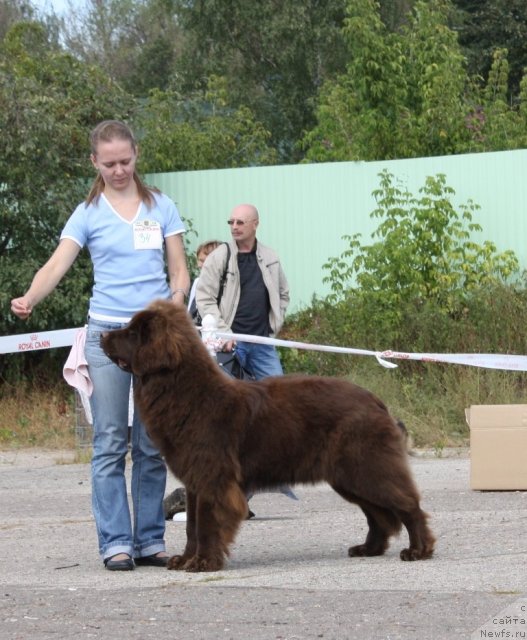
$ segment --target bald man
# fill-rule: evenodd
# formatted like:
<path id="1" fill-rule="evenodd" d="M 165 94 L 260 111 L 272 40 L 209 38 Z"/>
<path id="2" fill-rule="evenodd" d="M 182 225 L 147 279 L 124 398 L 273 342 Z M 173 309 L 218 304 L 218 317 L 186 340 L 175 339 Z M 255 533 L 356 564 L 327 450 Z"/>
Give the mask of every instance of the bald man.
<path id="1" fill-rule="evenodd" d="M 231 229 L 230 256 L 227 264 L 228 250 L 224 243 L 210 254 L 202 268 L 196 292 L 196 302 L 201 318 L 210 313 L 214 318 L 220 331 L 268 337 L 277 335 L 282 327 L 289 300 L 289 287 L 278 256 L 273 250 L 259 242 L 256 237 L 259 220 L 258 210 L 252 204 L 240 204 L 233 209 L 227 222 Z M 236 345 L 236 351 L 242 363 L 258 379 L 274 375 L 282 375 L 283 371 L 278 354 L 274 346 L 239 341 Z M 217 301 L 221 278 L 227 265 L 227 277 L 219 306 Z M 231 340 L 224 346 L 224 350 L 231 351 L 235 344 Z"/>
<path id="2" fill-rule="evenodd" d="M 233 209 L 227 222 L 230 227 L 232 238 L 228 250 L 225 244 L 221 245 L 210 254 L 202 267 L 196 291 L 197 307 L 202 318 L 209 314 L 214 316 L 219 331 L 268 337 L 277 335 L 282 327 L 286 310 L 289 303 L 289 287 L 278 256 L 274 251 L 257 240 L 256 234 L 259 223 L 259 212 L 253 204 L 240 204 Z M 270 376 L 283 375 L 283 371 L 278 353 L 274 346 L 240 341 L 226 341 L 223 351 L 231 351 L 234 347 L 243 366 L 251 372 L 257 380 Z M 289 486 L 281 485 L 276 490 L 293 499 L 298 499 Z M 226 277 L 220 302 L 218 302 L 219 285 L 226 268 Z M 251 499 L 252 491 L 248 488 L 247 498 Z M 249 517 L 255 515 L 249 510 Z"/>

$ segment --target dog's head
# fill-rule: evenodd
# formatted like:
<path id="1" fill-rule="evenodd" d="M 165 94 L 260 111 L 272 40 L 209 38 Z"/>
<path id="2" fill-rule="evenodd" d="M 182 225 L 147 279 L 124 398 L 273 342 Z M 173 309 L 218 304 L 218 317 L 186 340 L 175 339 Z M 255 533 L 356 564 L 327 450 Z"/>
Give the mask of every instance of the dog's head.
<path id="1" fill-rule="evenodd" d="M 195 349 L 203 348 L 198 334 L 185 309 L 168 301 L 158 300 L 142 311 L 135 314 L 128 325 L 124 328 L 104 333 L 101 338 L 101 346 L 108 357 L 125 371 L 133 372 L 137 377 L 163 370 L 173 370 L 178 368 L 183 358 Z"/>

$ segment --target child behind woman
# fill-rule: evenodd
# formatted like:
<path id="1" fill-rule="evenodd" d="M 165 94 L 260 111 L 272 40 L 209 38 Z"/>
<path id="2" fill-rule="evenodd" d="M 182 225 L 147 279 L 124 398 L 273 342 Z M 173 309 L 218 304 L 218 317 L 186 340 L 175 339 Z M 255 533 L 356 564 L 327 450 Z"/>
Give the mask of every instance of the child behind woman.
<path id="1" fill-rule="evenodd" d="M 197 264 L 198 268 L 200 271 L 208 255 L 222 243 L 216 240 L 210 240 L 199 245 L 196 250 Z M 195 300 L 195 294 L 196 288 L 199 278 L 199 276 L 193 281 L 188 300 L 188 310 L 195 324 L 201 324 L 201 319 L 198 313 Z"/>

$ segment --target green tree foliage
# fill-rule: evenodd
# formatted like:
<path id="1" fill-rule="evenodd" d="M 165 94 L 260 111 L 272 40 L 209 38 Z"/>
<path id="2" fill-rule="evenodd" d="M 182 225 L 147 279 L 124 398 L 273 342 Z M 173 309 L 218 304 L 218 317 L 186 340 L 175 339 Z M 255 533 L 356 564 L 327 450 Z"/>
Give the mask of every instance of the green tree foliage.
<path id="1" fill-rule="evenodd" d="M 354 0 L 349 4 L 345 30 L 350 56 L 347 73 L 327 82 L 322 89 L 317 112 L 318 125 L 303 138 L 307 159 L 313 161 L 368 160 L 444 155 L 476 151 L 491 151 L 526 147 L 527 141 L 527 126 L 525 102 L 527 85 L 523 82 L 514 103 L 509 100 L 509 67 L 506 49 L 496 49 L 486 81 L 468 76 L 456 32 L 447 25 L 453 19 L 452 4 L 447 0 L 417 1 L 407 21 L 395 32 L 390 32 L 381 19 L 379 4 L 374 0 Z"/>
<path id="2" fill-rule="evenodd" d="M 154 90 L 138 110 L 135 120 L 136 129 L 141 132 L 141 169 L 147 173 L 190 170 L 272 164 L 276 163 L 277 154 L 269 145 L 269 135 L 247 107 L 232 108 L 228 105 L 223 79 L 211 78 L 207 92 L 197 93 L 193 99 L 184 99 L 173 91 Z"/>
<path id="3" fill-rule="evenodd" d="M 34 15 L 34 9 L 29 0 L 0 0 L 0 41 L 2 41 L 10 28 L 17 22 L 31 19 Z"/>
<path id="4" fill-rule="evenodd" d="M 87 0 L 86 8 L 80 10 L 71 3 L 67 17 L 46 16 L 46 29 L 55 42 L 60 42 L 79 59 L 98 66 L 141 102 L 147 100 L 152 89 L 167 93 L 167 101 L 193 105 L 177 116 L 181 133 L 188 142 L 194 140 L 204 161 L 202 135 L 212 106 L 203 97 L 216 77 L 224 78 L 224 100 L 239 117 L 242 129 L 247 118 L 260 123 L 262 130 L 270 133 L 268 144 L 276 150 L 278 162 L 311 161 L 398 158 L 524 147 L 525 123 L 521 115 L 520 76 L 525 61 L 524 12 L 518 0 L 487 0 L 480 2 L 461 0 L 335 0 L 323 3 L 318 0 L 266 0 L 256 3 L 209 0 Z M 19 15 L 25 0 L 2 0 L 10 16 Z M 228 149 L 214 158 L 211 168 L 223 157 L 229 165 L 233 153 Z M 490 97 L 487 86 L 495 87 L 497 64 L 500 93 Z M 495 45 L 503 42 L 511 49 L 505 56 Z M 479 78 L 468 75 L 465 56 L 469 56 L 469 72 L 479 71 Z M 204 163 L 192 156 L 189 169 Z M 477 58 L 484 66 L 474 67 L 471 61 Z M 458 33 L 463 38 L 464 49 L 457 42 Z M 161 101 L 158 92 L 149 103 Z M 500 89 L 506 73 L 504 94 Z"/>
<path id="5" fill-rule="evenodd" d="M 379 6 L 375 0 L 354 0 L 348 3 L 348 14 L 344 30 L 350 57 L 346 74 L 326 83 L 322 91 L 317 113 L 319 123 L 304 139 L 308 160 L 320 161 L 385 159 L 453 153 L 468 135 L 464 126 L 463 93 L 467 79 L 455 33 L 446 26 L 450 4 L 441 0 L 417 2 L 408 22 L 396 32 L 389 32 L 380 17 Z"/>
<path id="6" fill-rule="evenodd" d="M 43 16 L 24 0 L 0 0 L 0 304 L 7 311 L 11 297 L 23 292 L 34 272 L 52 252 L 66 217 L 85 194 L 93 172 L 88 160 L 87 134 L 94 124 L 107 116 L 132 120 L 141 141 L 141 170 L 150 172 L 264 164 L 301 158 L 298 138 L 318 120 L 305 145 L 311 160 L 338 160 L 401 157 L 527 147 L 527 81 L 523 79 L 518 93 L 511 93 L 521 58 L 521 8 L 516 0 L 474 3 L 455 1 L 472 18 L 492 15 L 489 9 L 499 7 L 508 51 L 496 48 L 490 35 L 483 78 L 469 78 L 453 28 L 456 18 L 448 1 L 383 0 L 377 4 L 370 0 L 223 2 L 216 0 L 90 0 L 86 12 L 69 13 L 64 21 L 55 15 Z M 437 260 L 428 268 L 437 278 L 435 290 L 417 267 L 410 273 L 395 273 L 397 265 L 418 255 L 417 247 L 396 244 L 400 239 L 383 227 L 382 246 L 359 258 L 389 262 L 394 268 L 376 274 L 364 269 L 350 276 L 372 286 L 370 298 L 343 284 L 341 301 L 354 328 L 374 317 L 393 319 L 396 325 L 384 324 L 381 331 L 410 326 L 418 308 L 422 331 L 413 328 L 416 339 L 431 326 L 435 335 L 450 336 L 429 304 L 440 305 L 445 325 L 460 312 L 461 298 L 470 310 L 476 298 L 458 295 L 487 285 L 466 272 L 462 284 Z M 91 280 L 90 262 L 84 252 L 75 268 L 27 324 L 4 313 L 0 329 L 6 333 L 82 324 Z M 466 255 L 486 273 L 508 265 L 494 262 L 493 247 L 484 245 L 479 253 Z M 419 207 L 420 200 L 401 191 L 399 206 Z M 336 287 L 350 266 L 341 255 L 342 266 L 332 273 Z M 397 218 L 397 224 L 408 232 L 414 227 Z M 446 186 L 435 182 L 425 188 L 447 190 Z M 46 353 L 32 355 L 32 362 L 48 358 Z M 478 40 L 463 43 L 477 52 Z M 424 248 L 430 239 L 424 234 L 418 240 Z"/>
<path id="7" fill-rule="evenodd" d="M 463 51 L 467 58 L 469 73 L 486 78 L 493 63 L 496 49 L 507 49 L 510 68 L 507 90 L 508 102 L 513 101 L 518 94 L 525 67 L 527 67 L 527 3 L 523 0 L 454 0 L 454 4 L 462 11 L 456 25 Z"/>
<path id="8" fill-rule="evenodd" d="M 508 97 L 508 90 L 509 68 L 506 49 L 495 49 L 493 57 L 493 62 L 485 85 L 476 87 L 472 95 L 471 101 L 472 105 L 466 118 L 466 125 L 471 134 L 470 143 L 460 151 L 493 151 L 525 148 L 527 144 L 527 75 L 523 77 L 515 104 L 511 104 Z"/>
<path id="9" fill-rule="evenodd" d="M 249 110 L 271 135 L 270 143 L 277 151 L 280 163 L 300 160 L 304 153 L 298 143 L 304 132 L 315 124 L 314 112 L 318 91 L 324 80 L 345 69 L 346 51 L 342 30 L 346 0 L 300 0 L 245 2 L 166 0 L 88 0 L 85 8 L 80 9 L 72 3 L 64 19 L 48 16 L 48 21 L 61 22 L 61 40 L 68 50 L 85 62 L 96 64 L 134 96 L 146 98 L 151 89 L 176 92 L 188 100 L 197 92 L 205 92 L 213 77 L 225 77 L 229 103 L 234 110 Z M 381 17 L 391 32 L 407 21 L 407 12 L 415 0 L 380 0 Z M 198 110 L 194 110 L 197 121 L 203 119 Z"/>
<path id="10" fill-rule="evenodd" d="M 0 47 L 0 306 L 7 311 L 11 299 L 25 291 L 33 274 L 47 259 L 55 247 L 67 216 L 86 195 L 88 182 L 94 174 L 89 162 L 88 132 L 99 120 L 109 117 L 126 117 L 127 99 L 99 70 L 81 63 L 49 43 L 42 24 L 20 22 L 11 27 Z M 49 299 L 41 304 L 28 322 L 22 323 L 6 312 L 0 322 L 0 332 L 7 334 L 64 326 L 75 326 L 83 323 L 91 275 L 88 259 L 83 255 L 72 273 Z"/>
<path id="11" fill-rule="evenodd" d="M 211 75 L 226 76 L 231 104 L 236 108 L 242 105 L 248 107 L 271 134 L 272 145 L 277 149 L 282 163 L 298 160 L 299 154 L 296 144 L 305 129 L 311 128 L 314 123 L 315 98 L 319 87 L 329 75 L 345 67 L 345 50 L 341 31 L 346 0 L 261 0 L 257 2 L 213 0 L 182 2 L 181 20 L 185 33 L 185 46 L 177 68 L 182 82 L 177 86 L 184 94 L 197 86 L 202 88 Z"/>
<path id="12" fill-rule="evenodd" d="M 154 88 L 163 89 L 168 87 L 174 72 L 174 66 L 181 39 L 181 31 L 178 21 L 176 0 L 88 0 L 84 9 L 70 11 L 62 23 L 65 46 L 78 57 L 89 64 L 96 64 L 134 96 L 146 96 L 149 90 Z"/>
<path id="13" fill-rule="evenodd" d="M 328 301 L 334 303 L 342 301 L 366 312 L 363 323 L 368 316 L 378 318 L 380 326 L 392 336 L 396 336 L 409 306 L 415 309 L 431 304 L 436 313 L 451 316 L 459 313 L 473 292 L 517 278 L 519 274 L 519 262 L 512 251 L 497 253 L 495 245 L 488 240 L 479 245 L 472 238 L 482 229 L 471 220 L 478 207 L 472 201 L 455 208 L 451 201 L 454 194 L 442 174 L 427 178 L 418 198 L 400 184 L 394 184 L 394 176 L 385 170 L 380 174 L 380 187 L 373 192 L 377 205 L 370 217 L 382 220 L 372 236 L 376 241 L 369 245 L 362 244 L 360 234 L 344 237 L 349 246 L 340 257 L 330 258 L 323 268 L 329 273 L 324 280 L 330 283 L 332 292 Z"/>
<path id="14" fill-rule="evenodd" d="M 402 25 L 407 23 L 410 12 L 416 1 L 417 0 L 379 0 L 380 16 L 389 31 L 397 31 Z"/>

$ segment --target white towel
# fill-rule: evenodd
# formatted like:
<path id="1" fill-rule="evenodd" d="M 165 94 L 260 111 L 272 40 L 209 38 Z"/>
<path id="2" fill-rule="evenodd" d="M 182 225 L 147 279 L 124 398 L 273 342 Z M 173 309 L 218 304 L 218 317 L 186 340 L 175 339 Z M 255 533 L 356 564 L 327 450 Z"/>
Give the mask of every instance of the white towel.
<path id="1" fill-rule="evenodd" d="M 93 391 L 93 385 L 89 376 L 88 365 L 85 356 L 84 351 L 86 336 L 86 328 L 84 327 L 76 332 L 73 344 L 63 369 L 63 375 L 67 383 L 71 386 L 84 393 L 89 397 Z"/>
<path id="2" fill-rule="evenodd" d="M 92 424 L 92 418 L 89 398 L 93 391 L 93 384 L 89 376 L 88 364 L 86 360 L 84 351 L 86 336 L 86 326 L 76 332 L 73 344 L 63 369 L 63 375 L 67 383 L 78 391 L 88 424 Z"/>
<path id="3" fill-rule="evenodd" d="M 88 424 L 93 424 L 91 409 L 89 399 L 93 391 L 93 384 L 89 376 L 88 364 L 86 360 L 84 351 L 86 336 L 86 326 L 76 332 L 72 347 L 63 369 L 63 375 L 67 383 L 78 391 L 86 418 Z M 133 422 L 134 409 L 133 396 L 133 385 L 131 385 L 129 399 L 128 425 L 131 426 Z"/>

